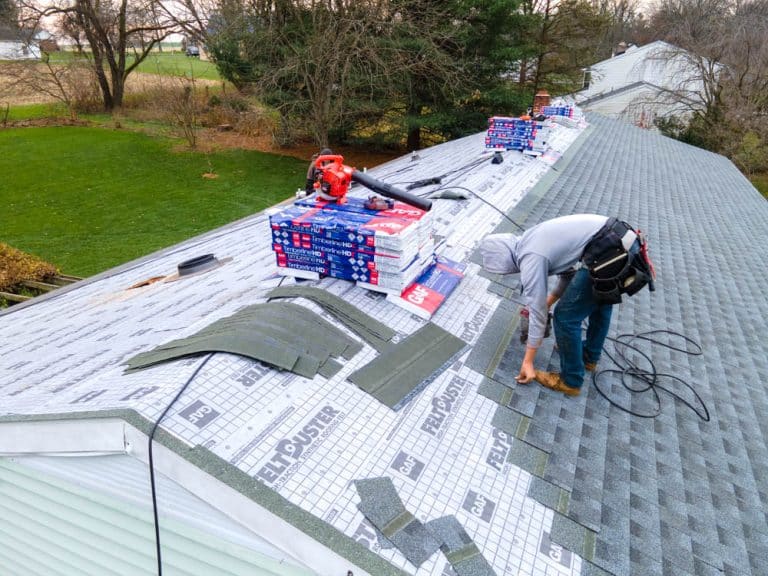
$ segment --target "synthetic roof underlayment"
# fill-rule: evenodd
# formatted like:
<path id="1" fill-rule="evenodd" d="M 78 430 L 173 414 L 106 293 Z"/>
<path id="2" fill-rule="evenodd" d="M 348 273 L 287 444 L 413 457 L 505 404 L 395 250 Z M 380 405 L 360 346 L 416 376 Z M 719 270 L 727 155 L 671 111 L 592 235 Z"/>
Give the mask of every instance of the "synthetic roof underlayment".
<path id="1" fill-rule="evenodd" d="M 692 357 L 663 347 L 649 351 L 659 372 L 671 373 L 692 383 L 710 411 L 709 423 L 663 392 L 657 418 L 636 418 L 611 406 L 589 382 L 581 397 L 569 398 L 537 386 L 515 386 L 521 348 L 517 338 L 517 281 L 481 273 L 475 250 L 480 238 L 495 229 L 514 229 L 499 213 L 478 199 L 435 201 L 436 230 L 445 256 L 468 264 L 464 280 L 431 321 L 468 344 L 464 352 L 401 410 L 392 411 L 345 379 L 379 354 L 367 343 L 334 377 L 308 379 L 229 354 L 214 354 L 160 424 L 155 468 L 320 573 L 451 575 L 448 558 L 456 549 L 435 552 L 417 569 L 381 537 L 360 511 L 359 480 L 388 477 L 405 509 L 424 524 L 452 515 L 466 534 L 497 574 L 552 575 L 585 574 L 763 575 L 768 557 L 767 349 L 762 339 L 768 326 L 764 263 L 768 241 L 768 204 L 727 159 L 620 123 L 591 115 L 588 128 L 556 127 L 548 154 L 537 159 L 506 151 L 503 164 L 491 164 L 480 134 L 409 155 L 370 172 L 393 185 L 444 174 L 482 157 L 488 160 L 443 178 L 472 190 L 525 226 L 571 212 L 614 214 L 646 230 L 659 276 L 655 293 L 644 291 L 615 308 L 611 335 L 673 329 L 700 343 L 704 354 Z M 124 374 L 124 360 L 170 341 L 186 337 L 247 306 L 264 302 L 276 284 L 266 214 L 258 214 L 0 316 L 0 454 L 126 452 L 146 461 L 146 436 L 155 420 L 204 360 L 190 358 Z M 426 324 L 380 296 L 341 280 L 325 279 L 314 285 L 338 296 L 395 330 L 399 342 Z M 203 275 L 127 290 L 141 279 L 174 273 L 177 263 L 208 252 L 232 261 Z M 540 368 L 557 365 L 550 338 L 538 358 Z M 294 299 L 300 304 L 347 330 L 310 299 Z M 641 412 L 653 402 L 636 396 L 631 407 Z M 609 378 L 601 387 L 621 394 Z M 451 518 L 432 525 L 456 526 Z"/>

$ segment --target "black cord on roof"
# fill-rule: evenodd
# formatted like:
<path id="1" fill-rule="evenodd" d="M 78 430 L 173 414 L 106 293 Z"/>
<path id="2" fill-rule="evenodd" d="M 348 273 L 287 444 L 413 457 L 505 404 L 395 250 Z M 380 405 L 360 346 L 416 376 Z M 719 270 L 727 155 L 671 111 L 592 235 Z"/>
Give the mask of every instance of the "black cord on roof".
<path id="1" fill-rule="evenodd" d="M 159 425 L 170 409 L 178 400 L 189 385 L 208 362 L 215 353 L 209 353 L 203 362 L 197 367 L 162 413 L 155 423 L 150 433 L 148 443 L 149 463 L 151 487 L 156 548 L 157 568 L 157 572 L 158 576 L 162 576 L 162 561 L 157 500 L 155 479 L 153 453 L 153 440 Z"/>
<path id="2" fill-rule="evenodd" d="M 525 232 L 525 229 L 516 222 L 510 218 L 507 214 L 491 203 L 483 198 L 475 192 L 468 188 L 461 186 L 450 185 L 448 186 L 443 186 L 431 192 L 432 193 L 442 190 L 454 189 L 463 190 L 470 193 L 473 196 L 499 213 L 500 214 L 511 223 L 518 228 L 521 232 Z"/>
<path id="3" fill-rule="evenodd" d="M 619 368 L 607 369 L 593 372 L 592 381 L 599 394 L 615 407 L 631 415 L 644 418 L 656 418 L 661 412 L 661 402 L 659 391 L 666 392 L 692 410 L 704 421 L 710 421 L 709 410 L 701 397 L 689 383 L 676 375 L 658 373 L 650 356 L 631 343 L 637 340 L 644 340 L 669 349 L 694 356 L 702 355 L 703 351 L 698 343 L 684 335 L 671 330 L 661 329 L 635 334 L 624 334 L 608 339 L 614 343 L 615 356 L 610 354 L 604 347 L 604 351 Z M 636 412 L 609 397 L 599 384 L 600 377 L 607 374 L 620 374 L 621 383 L 630 394 L 650 393 L 653 398 L 655 409 L 649 412 Z M 662 377 L 677 382 L 690 391 L 696 400 L 695 404 L 687 400 L 674 390 L 659 383 Z M 693 351 L 675 346 L 652 337 L 658 334 L 667 334 L 680 338 L 694 347 Z M 627 357 L 630 351 L 635 352 L 645 359 L 647 368 L 642 367 L 634 360 Z"/>

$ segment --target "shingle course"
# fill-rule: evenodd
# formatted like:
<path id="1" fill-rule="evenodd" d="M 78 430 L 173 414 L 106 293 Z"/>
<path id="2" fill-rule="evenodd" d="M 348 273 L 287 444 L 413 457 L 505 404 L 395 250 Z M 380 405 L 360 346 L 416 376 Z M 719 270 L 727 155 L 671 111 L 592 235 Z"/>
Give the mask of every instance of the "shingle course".
<path id="1" fill-rule="evenodd" d="M 527 387 L 516 387 L 509 407 L 532 418 L 525 440 L 548 454 L 543 478 L 570 493 L 569 510 L 553 528 L 552 540 L 578 551 L 573 523 L 596 531 L 595 558 L 584 563 L 583 574 L 729 574 L 763 574 L 768 561 L 768 522 L 765 511 L 768 488 L 768 387 L 767 352 L 762 340 L 768 326 L 768 301 L 764 297 L 764 278 L 755 265 L 768 242 L 768 205 L 726 158 L 618 122 L 591 115 L 594 130 L 552 186 L 535 204 L 522 202 L 512 216 L 528 227 L 542 220 L 569 213 L 592 212 L 615 215 L 647 232 L 658 276 L 656 293 L 644 291 L 615 308 L 611 336 L 663 328 L 681 333 L 699 343 L 704 355 L 694 356 L 641 342 L 639 347 L 652 357 L 657 370 L 688 382 L 690 389 L 671 377 L 661 383 L 705 415 L 694 390 L 709 409 L 711 421 L 706 423 L 681 401 L 662 391 L 656 419 L 631 417 L 612 406 L 596 393 L 593 382 L 585 382 L 586 394 L 569 399 L 542 389 L 537 395 Z M 647 412 L 657 408 L 653 399 L 630 396 L 614 376 L 603 376 L 598 384 L 609 396 L 635 410 Z M 520 346 L 511 346 L 493 377 L 500 381 L 510 381 L 521 360 Z M 695 350 L 677 337 L 660 335 L 660 339 L 689 350 Z M 557 365 L 544 356 L 541 366 Z M 600 368 L 612 366 L 604 355 Z"/>

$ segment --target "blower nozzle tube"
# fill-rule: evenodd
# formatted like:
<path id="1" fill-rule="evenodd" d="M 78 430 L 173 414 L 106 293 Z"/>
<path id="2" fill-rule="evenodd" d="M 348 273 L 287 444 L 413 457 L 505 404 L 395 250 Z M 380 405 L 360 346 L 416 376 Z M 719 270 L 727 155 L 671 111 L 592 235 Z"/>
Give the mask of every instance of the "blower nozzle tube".
<path id="1" fill-rule="evenodd" d="M 358 170 L 354 170 L 351 175 L 352 180 L 359 183 L 369 189 L 384 196 L 403 202 L 423 210 L 427 211 L 431 210 L 432 204 L 430 200 L 421 198 L 393 186 L 380 181 Z"/>

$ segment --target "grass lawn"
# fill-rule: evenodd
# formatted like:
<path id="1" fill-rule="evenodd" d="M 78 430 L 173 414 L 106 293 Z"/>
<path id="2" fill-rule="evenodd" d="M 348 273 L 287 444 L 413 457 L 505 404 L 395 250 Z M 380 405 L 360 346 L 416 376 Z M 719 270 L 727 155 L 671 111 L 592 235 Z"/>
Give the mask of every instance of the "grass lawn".
<path id="1" fill-rule="evenodd" d="M 68 116 L 67 108 L 63 105 L 58 103 L 45 103 L 39 104 L 17 105 L 6 107 L 0 103 L 0 121 L 6 119 L 6 110 L 7 112 L 7 121 L 16 121 L 55 117 L 64 117 Z"/>
<path id="2" fill-rule="evenodd" d="M 97 128 L 49 127 L 0 130 L 0 241 L 49 261 L 66 274 L 88 276 L 261 210 L 288 197 L 305 182 L 306 163 L 297 159 L 251 151 L 233 150 L 207 154 L 192 152 L 174 152 L 173 147 L 178 141 L 154 138 L 138 133 Z M 203 176 L 207 172 L 218 176 L 212 179 Z"/>

